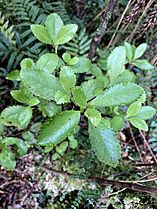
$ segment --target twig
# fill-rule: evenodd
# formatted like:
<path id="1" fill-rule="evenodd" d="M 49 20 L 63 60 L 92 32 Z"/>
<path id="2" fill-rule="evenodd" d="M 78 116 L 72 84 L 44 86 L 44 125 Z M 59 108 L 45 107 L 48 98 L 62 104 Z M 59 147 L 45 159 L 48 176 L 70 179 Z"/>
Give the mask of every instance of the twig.
<path id="1" fill-rule="evenodd" d="M 133 131 L 132 130 L 130 126 L 130 125 L 129 123 L 129 128 L 131 136 L 134 142 L 136 148 L 140 157 L 140 159 L 142 162 L 143 164 L 144 162 L 140 152 L 139 148 L 134 137 Z"/>
<path id="2" fill-rule="evenodd" d="M 149 166 L 157 166 L 157 163 L 148 163 L 150 164 L 146 163 L 141 163 L 133 165 L 136 167 Z"/>
<path id="3" fill-rule="evenodd" d="M 142 185 L 136 183 L 128 182 L 123 181 L 125 182 L 111 180 L 105 179 L 103 177 L 103 179 L 96 177 L 91 177 L 87 180 L 91 182 L 94 181 L 97 183 L 99 183 L 101 185 L 111 185 L 117 188 L 123 188 L 130 189 L 135 191 L 149 193 L 147 194 L 157 195 L 157 189 L 155 188 Z"/>
<path id="4" fill-rule="evenodd" d="M 111 38 L 111 39 L 107 47 L 108 48 L 111 46 L 117 32 L 120 26 L 120 24 L 121 24 L 124 17 L 132 1 L 133 0 L 129 0 L 127 5 L 119 21 L 115 31 Z"/>
<path id="5" fill-rule="evenodd" d="M 124 188 L 116 192 L 111 193 L 105 196 L 105 197 L 109 198 L 108 197 L 116 195 L 126 190 L 126 188 Z"/>
<path id="6" fill-rule="evenodd" d="M 146 178 L 153 174 L 155 172 L 153 171 L 149 173 L 144 176 L 142 176 L 141 180 Z"/>
<path id="7" fill-rule="evenodd" d="M 155 163 L 157 163 L 157 159 L 152 150 L 144 135 L 142 132 L 143 131 L 139 131 L 142 138 L 143 138 L 144 142 L 148 148 L 151 154 L 155 161 Z"/>
<path id="8" fill-rule="evenodd" d="M 4 184 L 0 185 L 0 188 L 2 188 L 11 184 L 18 183 L 22 183 L 20 184 L 24 183 L 20 180 L 13 180 L 9 182 L 5 182 Z"/>
<path id="9" fill-rule="evenodd" d="M 96 34 L 93 40 L 90 48 L 88 56 L 90 60 L 91 59 L 95 56 L 95 54 L 97 49 L 100 43 L 102 38 L 104 35 L 109 21 L 111 17 L 116 5 L 117 5 L 118 1 L 119 0 L 110 0 L 110 1 L 107 8 L 102 14 L 101 21 L 96 33 Z"/>
<path id="10" fill-rule="evenodd" d="M 148 182 L 155 181 L 157 180 L 157 177 L 155 177 L 155 178 L 143 180 L 131 181 L 120 181 L 118 182 L 131 183 L 144 183 Z"/>

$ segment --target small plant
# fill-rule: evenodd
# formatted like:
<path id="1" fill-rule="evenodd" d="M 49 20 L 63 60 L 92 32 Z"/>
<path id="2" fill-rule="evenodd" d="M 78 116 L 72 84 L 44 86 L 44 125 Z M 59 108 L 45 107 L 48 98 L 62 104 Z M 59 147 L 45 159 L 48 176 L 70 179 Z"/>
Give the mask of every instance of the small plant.
<path id="1" fill-rule="evenodd" d="M 69 42 L 74 36 L 77 30 L 77 25 L 73 24 L 64 25 L 62 19 L 57 14 L 53 13 L 47 17 L 45 25 L 31 25 L 31 29 L 35 37 L 42 42 L 50 45 L 55 48 L 55 53 L 46 53 L 39 58 L 36 63 L 31 58 L 26 58 L 21 61 L 21 71 L 15 70 L 8 75 L 7 79 L 19 81 L 19 89 L 11 91 L 11 94 L 14 99 L 24 105 L 10 106 L 2 111 L 0 120 L 2 125 L 7 126 L 15 126 L 20 130 L 24 130 L 29 126 L 33 113 L 33 109 L 37 107 L 46 119 L 40 130 L 37 142 L 37 146 L 41 146 L 45 148 L 45 152 L 49 152 L 53 149 L 56 149 L 56 153 L 51 157 L 54 161 L 65 152 L 69 145 L 73 149 L 77 147 L 77 141 L 74 136 L 80 129 L 87 128 L 89 133 L 90 142 L 97 157 L 100 161 L 110 166 L 116 166 L 121 158 L 121 149 L 120 144 L 116 136 L 120 129 L 124 127 L 125 122 L 129 121 L 133 126 L 141 130 L 147 131 L 148 127 L 145 121 L 150 118 L 155 114 L 156 110 L 149 106 L 143 106 L 146 99 L 145 90 L 136 83 L 136 75 L 125 67 L 128 63 L 137 67 L 143 70 L 152 70 L 153 66 L 146 60 L 139 59 L 145 51 L 147 46 L 145 43 L 137 47 L 131 45 L 127 43 L 114 49 L 107 59 L 106 65 L 101 69 L 96 63 L 92 63 L 87 57 L 72 57 L 69 53 L 65 52 L 61 57 L 57 54 L 58 46 Z M 12 170 L 15 166 L 15 153 L 22 155 L 27 152 L 27 144 L 23 140 L 12 137 L 5 137 L 3 133 L 0 142 L 0 164 L 7 168 Z M 80 74 L 92 74 L 92 78 L 87 76 L 82 80 Z M 16 145 L 13 150 L 11 145 Z M 29 138 L 30 131 L 26 136 Z M 15 152 L 14 156 L 11 152 Z"/>

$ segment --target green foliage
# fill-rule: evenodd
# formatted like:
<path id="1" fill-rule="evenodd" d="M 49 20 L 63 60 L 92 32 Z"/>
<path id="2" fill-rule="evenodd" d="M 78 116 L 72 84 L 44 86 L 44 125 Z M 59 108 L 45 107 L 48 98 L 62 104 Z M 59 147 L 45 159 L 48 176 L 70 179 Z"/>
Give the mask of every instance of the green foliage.
<path id="1" fill-rule="evenodd" d="M 16 155 L 21 156 L 25 155 L 27 152 L 27 145 L 24 141 L 19 138 L 11 137 L 7 137 L 3 138 L 0 138 L 0 164 L 5 168 L 11 170 L 15 169 L 16 164 L 15 157 Z M 14 152 L 12 151 L 11 146 L 14 146 Z"/>
<path id="2" fill-rule="evenodd" d="M 53 46 L 58 47 L 58 45 L 64 44 L 68 42 L 72 39 L 76 32 L 78 28 L 78 26 L 74 24 L 69 24 L 64 26 L 62 19 L 56 14 L 54 13 L 47 17 L 45 24 L 45 27 L 37 24 L 31 25 L 31 29 L 36 38 L 38 39 L 42 42 L 48 44 L 52 44 Z"/>
<path id="3" fill-rule="evenodd" d="M 85 108 L 87 104 L 86 96 L 84 92 L 81 87 L 77 86 L 72 89 L 72 94 L 74 99 L 74 103 L 79 106 L 83 108 Z"/>
<path id="4" fill-rule="evenodd" d="M 150 125 L 150 128 L 148 141 L 155 155 L 157 156 L 157 127 L 156 118 L 155 121 L 154 119 Z"/>
<path id="5" fill-rule="evenodd" d="M 40 58 L 37 63 L 37 68 L 42 69 L 40 70 L 44 70 L 51 73 L 51 71 L 52 73 L 57 66 L 59 61 L 59 60 L 57 55 L 52 53 L 48 53 L 46 54 L 41 57 Z"/>
<path id="6" fill-rule="evenodd" d="M 68 103 L 70 100 L 69 94 L 68 96 L 65 92 L 58 90 L 55 95 L 55 100 L 57 104 L 61 104 Z"/>
<path id="7" fill-rule="evenodd" d="M 92 38 L 88 36 L 85 30 L 85 29 L 79 31 L 79 34 L 76 34 L 73 40 L 66 44 L 64 47 L 67 51 L 70 54 L 74 56 L 83 56 L 87 55 L 88 51 L 89 51 L 90 45 L 92 41 Z"/>
<path id="8" fill-rule="evenodd" d="M 75 86 L 76 82 L 76 76 L 72 69 L 68 68 L 70 67 L 65 66 L 63 67 L 62 68 L 60 72 L 60 80 L 63 87 L 65 91 L 69 92 L 71 88 Z M 68 83 L 67 81 L 68 79 Z"/>
<path id="9" fill-rule="evenodd" d="M 101 113 L 98 111 L 94 109 L 89 108 L 85 111 L 85 115 L 89 120 L 92 124 L 93 125 L 96 127 L 100 124 L 101 120 Z"/>
<path id="10" fill-rule="evenodd" d="M 59 81 L 56 77 L 51 74 L 48 74 L 48 73 L 44 71 L 40 71 L 37 69 L 32 69 L 30 70 L 26 69 L 22 69 L 20 73 L 21 78 L 23 82 L 26 87 L 27 88 L 36 96 L 38 96 L 44 99 L 46 99 L 50 101 L 54 96 L 57 90 L 61 89 L 61 86 Z"/>
<path id="11" fill-rule="evenodd" d="M 126 104 L 127 105 L 135 101 L 142 95 L 143 91 L 142 87 L 141 87 L 136 84 L 132 83 L 128 83 L 127 85 L 119 84 L 113 86 L 106 90 L 95 98 L 95 99 L 90 102 L 90 105 L 98 107 L 104 107 L 117 106 L 121 106 Z"/>
<path id="12" fill-rule="evenodd" d="M 45 152 L 51 152 L 54 148 L 57 152 L 52 154 L 52 161 L 61 157 L 69 147 L 74 149 L 79 145 L 74 135 L 79 133 L 84 127 L 88 129 L 90 142 L 97 157 L 100 161 L 109 165 L 115 167 L 120 159 L 121 155 L 120 143 L 118 141 L 116 134 L 120 129 L 124 127 L 125 122 L 129 121 L 135 127 L 142 130 L 149 130 L 145 120 L 151 118 L 155 113 L 155 109 L 149 106 L 142 106 L 146 99 L 144 90 L 140 85 L 136 84 L 136 75 L 125 68 L 125 64 L 129 63 L 133 64 L 144 52 L 146 44 L 136 48 L 126 43 L 125 46 L 116 47 L 107 58 L 101 59 L 101 63 L 96 61 L 93 63 L 84 55 L 72 57 L 74 53 L 66 52 L 59 57 L 57 53 L 58 45 L 64 44 L 70 41 L 75 35 L 78 26 L 74 24 L 65 25 L 59 15 L 53 13 L 46 18 L 45 27 L 38 22 L 31 25 L 32 32 L 41 42 L 48 44 L 55 49 L 55 53 L 43 53 L 38 60 L 33 61 L 31 58 L 26 58 L 21 61 L 21 71 L 15 71 L 8 75 L 8 79 L 19 81 L 19 88 L 10 92 L 14 99 L 23 104 L 23 106 L 12 106 L 3 110 L 1 114 L 1 124 L 7 126 L 14 126 L 19 129 L 26 129 L 28 126 L 32 117 L 32 106 L 42 112 L 43 117 L 48 118 L 41 128 L 37 142 L 37 146 L 45 147 Z M 30 145 L 34 143 L 33 133 L 27 129 L 22 135 L 25 140 L 29 141 L 28 139 L 30 136 Z M 128 48 L 134 50 L 130 56 Z M 82 73 L 86 76 L 82 78 Z"/>
<path id="13" fill-rule="evenodd" d="M 60 114 L 56 115 L 51 121 L 46 122 L 42 129 L 41 130 L 39 137 L 38 144 L 40 145 L 44 145 L 51 144 L 55 145 L 66 139 L 67 136 L 73 132 L 79 121 L 80 117 L 80 113 L 78 111 L 74 111 L 70 110 L 72 111 L 65 111 Z"/>
<path id="14" fill-rule="evenodd" d="M 118 47 L 114 49 L 108 58 L 107 63 L 108 74 L 111 81 L 112 82 L 120 75 L 121 75 L 124 70 L 125 67 L 126 55 L 125 47 L 121 46 L 122 47 Z"/>
<path id="15" fill-rule="evenodd" d="M 147 120 L 153 117 L 156 112 L 156 109 L 152 107 L 148 106 L 145 106 L 141 107 L 141 103 L 137 102 L 134 103 L 129 106 L 129 107 L 127 111 L 127 115 L 126 115 L 128 119 L 131 123 L 132 125 L 141 130 L 148 131 L 148 127 L 145 121 L 146 120 Z"/>
<path id="16" fill-rule="evenodd" d="M 89 59 L 85 57 L 79 57 L 79 60 L 77 64 L 71 67 L 74 72 L 79 73 L 84 73 L 89 71 L 91 66 L 91 63 Z"/>
<path id="17" fill-rule="evenodd" d="M 63 2 L 60 0 L 53 0 L 51 1 L 47 0 L 41 1 L 33 0 L 35 1 L 27 0 L 12 0 L 8 1 L 3 1 L 0 6 L 4 12 L 0 19 L 0 28 L 2 25 L 3 30 L 2 34 L 0 29 L 0 58 L 2 63 L 7 61 L 7 70 L 16 69 L 21 60 L 25 57 L 29 57 L 35 59 L 39 58 L 37 57 L 52 50 L 48 48 L 45 48 L 43 43 L 37 41 L 32 32 L 30 28 L 30 24 L 43 24 L 48 14 L 55 12 L 59 13 L 64 20 L 65 23 L 69 23 L 70 21 L 69 15 L 68 15 Z"/>
<path id="18" fill-rule="evenodd" d="M 13 26 L 11 26 L 9 25 L 9 21 L 7 20 L 5 20 L 5 15 L 4 17 L 0 11 L 0 34 L 9 41 L 10 44 L 15 45 L 15 41 L 14 38 L 15 34 L 13 30 Z"/>
<path id="19" fill-rule="evenodd" d="M 94 151 L 96 154 L 98 159 L 102 162 L 111 166 L 115 167 L 118 163 L 118 161 L 121 157 L 121 150 L 120 145 L 118 141 L 114 132 L 110 129 L 105 129 L 95 128 L 94 126 L 90 125 L 89 131 L 89 135 Z"/>
<path id="20" fill-rule="evenodd" d="M 126 51 L 126 55 L 128 63 L 132 64 L 138 68 L 142 70 L 150 71 L 154 69 L 154 68 L 147 60 L 143 59 L 142 60 L 138 58 L 141 58 L 145 52 L 147 48 L 147 44 L 145 43 L 144 43 L 140 45 L 136 48 L 135 46 L 130 44 L 130 43 L 125 42 L 124 46 L 125 46 Z"/>
<path id="21" fill-rule="evenodd" d="M 26 128 L 30 121 L 32 116 L 32 111 L 31 107 L 17 106 L 11 106 L 7 108 L 2 111 L 1 116 L 2 123 L 5 125 L 12 126 L 16 126 L 20 129 L 22 129 Z"/>

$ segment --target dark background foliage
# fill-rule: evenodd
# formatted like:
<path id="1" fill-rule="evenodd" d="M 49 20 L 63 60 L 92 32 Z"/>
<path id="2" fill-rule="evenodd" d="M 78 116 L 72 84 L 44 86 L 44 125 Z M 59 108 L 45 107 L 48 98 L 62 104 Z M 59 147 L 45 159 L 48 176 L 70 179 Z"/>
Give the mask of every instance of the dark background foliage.
<path id="1" fill-rule="evenodd" d="M 0 169 L 0 208 L 49 208 L 53 209 L 96 208 L 125 208 L 157 208 L 157 202 L 156 197 L 147 194 L 136 192 L 131 192 L 122 188 L 116 189 L 111 186 L 103 186 L 93 183 L 89 183 L 85 180 L 90 176 L 104 177 L 114 180 L 134 181 L 138 179 L 144 179 L 156 178 L 156 167 L 147 164 L 154 163 L 153 158 L 149 151 L 149 147 L 157 158 L 157 124 L 156 117 L 149 121 L 150 127 L 148 133 L 145 133 L 144 137 L 138 132 L 130 127 L 126 127 L 120 133 L 119 138 L 121 142 L 123 154 L 123 162 L 117 167 L 112 169 L 99 163 L 96 159 L 87 140 L 86 134 L 86 130 L 82 130 L 77 137 L 79 140 L 79 148 L 75 151 L 67 151 L 61 160 L 54 162 L 51 161 L 51 156 L 42 154 L 42 150 L 39 150 L 32 147 L 28 155 L 18 160 L 17 167 L 13 173 Z M 44 24 L 47 15 L 56 12 L 62 17 L 65 23 L 75 23 L 79 25 L 79 30 L 75 38 L 63 47 L 58 49 L 61 52 L 67 50 L 73 55 L 88 55 L 92 40 L 100 23 L 100 18 L 108 5 L 109 1 L 105 0 L 78 0 L 74 1 L 68 0 L 0 0 L 0 106 L 1 110 L 10 105 L 15 104 L 11 97 L 9 92 L 18 85 L 16 82 L 13 83 L 5 79 L 8 73 L 19 68 L 20 61 L 24 58 L 29 57 L 35 60 L 41 55 L 54 50 L 50 47 L 46 46 L 38 41 L 33 35 L 30 29 L 30 24 Z M 148 43 L 148 49 L 144 56 L 156 66 L 157 65 L 157 5 L 156 1 L 140 0 L 129 1 L 127 0 L 119 0 L 108 24 L 103 36 L 97 53 L 94 59 L 105 57 L 113 47 L 124 43 L 125 40 L 137 45 L 144 42 Z M 156 91 L 157 87 L 156 71 L 156 67 L 154 72 L 142 73 L 137 68 L 133 69 L 138 76 L 140 84 L 145 88 L 148 98 L 147 103 L 157 108 L 157 95 Z M 33 120 L 36 123 L 43 119 L 37 111 Z M 7 129 L 6 134 L 10 133 L 17 134 L 16 129 Z M 156 180 L 147 183 L 147 185 L 156 187 Z M 135 166 L 135 162 L 143 163 L 148 166 Z M 66 175 L 66 173 L 72 174 L 72 178 Z M 148 146 L 143 142 L 146 138 Z M 143 162 L 141 162 L 139 154 L 142 156 Z M 62 171 L 58 174 L 56 170 Z"/>

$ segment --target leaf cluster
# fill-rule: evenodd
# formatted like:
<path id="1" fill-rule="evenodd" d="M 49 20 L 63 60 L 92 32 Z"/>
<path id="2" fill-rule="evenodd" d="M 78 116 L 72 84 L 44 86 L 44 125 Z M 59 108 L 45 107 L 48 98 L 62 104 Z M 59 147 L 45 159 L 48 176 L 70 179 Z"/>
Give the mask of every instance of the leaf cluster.
<path id="1" fill-rule="evenodd" d="M 22 60 L 20 65 L 22 69 L 11 72 L 8 76 L 7 79 L 20 81 L 19 89 L 11 91 L 12 97 L 24 105 L 11 106 L 3 110 L 1 114 L 1 123 L 6 126 L 15 126 L 20 130 L 25 129 L 30 123 L 33 113 L 34 108 L 38 108 L 42 113 L 46 120 L 42 126 L 37 141 L 37 146 L 44 147 L 46 153 L 56 148 L 57 154 L 52 156 L 53 161 L 60 156 L 66 151 L 68 146 L 75 149 L 78 145 L 74 135 L 83 129 L 82 122 L 84 120 L 84 128 L 88 130 L 90 142 L 97 157 L 100 161 L 108 165 L 115 167 L 121 158 L 121 148 L 116 134 L 125 126 L 125 123 L 129 122 L 138 129 L 147 131 L 148 127 L 145 121 L 150 118 L 155 114 L 156 110 L 149 106 L 143 106 L 146 98 L 144 89 L 136 83 L 136 75 L 132 72 L 126 69 L 127 64 L 135 65 L 140 59 L 146 49 L 146 43 L 136 47 L 126 43 L 122 46 L 116 47 L 107 58 L 106 66 L 100 67 L 96 62 L 92 63 L 86 56 L 77 57 L 65 52 L 60 58 L 57 52 L 58 46 L 68 43 L 74 36 L 77 30 L 78 26 L 74 24 L 65 25 L 59 14 L 53 13 L 46 18 L 45 25 L 35 24 L 31 25 L 31 29 L 35 37 L 40 41 L 55 48 L 55 53 L 45 53 L 35 62 L 28 57 Z M 152 70 L 153 66 L 148 61 L 144 61 L 142 70 Z M 80 77 L 82 73 L 87 74 L 93 74 L 92 79 L 86 79 L 80 82 Z"/>

